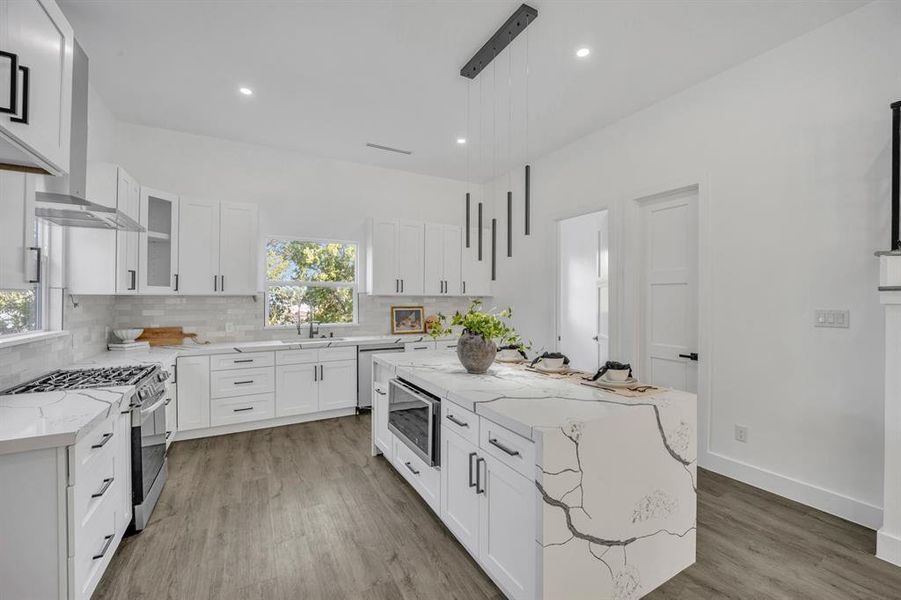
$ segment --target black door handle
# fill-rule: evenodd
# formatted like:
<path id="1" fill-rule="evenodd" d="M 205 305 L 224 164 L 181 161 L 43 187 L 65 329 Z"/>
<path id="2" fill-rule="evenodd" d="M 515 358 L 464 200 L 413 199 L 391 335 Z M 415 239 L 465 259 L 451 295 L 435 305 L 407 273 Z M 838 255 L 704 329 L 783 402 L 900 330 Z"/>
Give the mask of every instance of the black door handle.
<path id="1" fill-rule="evenodd" d="M 698 361 L 698 353 L 692 352 L 693 353 L 685 354 L 679 354 L 678 356 L 682 358 L 686 358 L 691 360 L 694 361 Z"/>
<path id="2" fill-rule="evenodd" d="M 179 291 L 179 274 L 177 273 L 175 274 L 174 275 L 174 290 L 172 290 L 176 292 Z"/>
<path id="3" fill-rule="evenodd" d="M 29 247 L 29 250 L 36 252 L 36 260 L 35 279 L 29 280 L 29 283 L 41 283 L 42 256 L 42 249 L 39 247 Z"/>
<path id="4" fill-rule="evenodd" d="M 9 106 L 0 106 L 0 113 L 9 114 L 17 114 L 18 88 L 18 57 L 16 54 L 4 51 L 0 51 L 0 58 L 7 58 L 10 62 L 10 75 Z"/>
<path id="5" fill-rule="evenodd" d="M 136 270 L 130 270 L 128 271 L 131 275 L 131 281 L 130 285 L 129 290 L 136 290 Z"/>
<path id="6" fill-rule="evenodd" d="M 470 488 L 476 487 L 476 482 L 473 481 L 473 463 L 472 459 L 477 456 L 477 452 L 470 452 L 469 455 L 469 461 L 468 470 L 469 474 L 468 483 Z"/>
<path id="7" fill-rule="evenodd" d="M 22 81 L 23 101 L 22 105 L 21 116 L 16 116 L 10 117 L 10 121 L 24 124 L 28 124 L 29 110 L 29 75 L 30 69 L 27 67 L 19 65 L 18 70 L 22 72 Z"/>
<path id="8" fill-rule="evenodd" d="M 480 457 L 476 461 L 476 491 L 477 495 L 485 492 L 485 488 L 481 486 L 481 470 L 480 465 L 486 461 Z"/>

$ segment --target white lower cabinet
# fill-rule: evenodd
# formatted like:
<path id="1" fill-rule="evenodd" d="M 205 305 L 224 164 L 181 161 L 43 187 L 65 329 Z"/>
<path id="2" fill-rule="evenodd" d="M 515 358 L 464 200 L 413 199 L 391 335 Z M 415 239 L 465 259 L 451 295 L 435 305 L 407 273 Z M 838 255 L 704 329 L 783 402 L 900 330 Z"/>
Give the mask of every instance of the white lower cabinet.
<path id="1" fill-rule="evenodd" d="M 246 396 L 222 398 L 215 398 L 211 400 L 210 417 L 210 425 L 213 427 L 273 418 L 275 414 L 275 398 L 273 393 L 265 393 Z"/>
<path id="2" fill-rule="evenodd" d="M 436 513 L 440 515 L 440 490 L 441 486 L 440 471 L 428 465 L 399 439 L 394 436 L 393 441 L 393 464 L 398 471 L 414 488 Z"/>
<path id="3" fill-rule="evenodd" d="M 346 361 L 325 362 L 321 364 L 319 386 L 319 410 L 321 411 L 352 407 L 356 405 L 357 399 L 356 389 L 357 365 L 356 360 L 344 360 Z"/>
<path id="4" fill-rule="evenodd" d="M 393 461 L 393 435 L 388 428 L 388 390 L 387 383 L 376 381 L 372 383 L 373 389 L 373 405 L 372 409 L 373 433 L 374 444 L 384 455 L 387 460 Z"/>
<path id="5" fill-rule="evenodd" d="M 178 380 L 177 384 L 179 401 L 177 407 L 179 431 L 185 431 L 210 428 L 210 356 L 189 356 L 177 358 L 177 365 Z"/>
<path id="6" fill-rule="evenodd" d="M 276 413 L 279 417 L 328 411 L 355 407 L 357 399 L 357 359 L 346 359 L 351 355 L 346 348 L 332 349 L 287 351 L 277 358 L 278 364 L 276 368 Z"/>
<path id="7" fill-rule="evenodd" d="M 477 557 L 479 546 L 479 516 L 480 498 L 475 489 L 475 465 L 478 455 L 477 448 L 445 427 L 443 427 L 441 456 L 442 468 L 441 517 L 447 527 L 469 552 Z"/>
<path id="8" fill-rule="evenodd" d="M 318 364 L 293 364 L 276 367 L 276 411 L 278 416 L 289 416 L 313 413 L 317 411 Z"/>

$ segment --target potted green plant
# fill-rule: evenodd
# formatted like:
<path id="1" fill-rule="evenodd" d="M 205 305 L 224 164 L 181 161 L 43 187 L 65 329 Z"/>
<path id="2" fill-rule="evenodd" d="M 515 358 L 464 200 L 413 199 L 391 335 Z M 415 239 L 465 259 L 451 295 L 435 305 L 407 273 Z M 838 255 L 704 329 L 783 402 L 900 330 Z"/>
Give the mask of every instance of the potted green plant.
<path id="1" fill-rule="evenodd" d="M 480 300 L 473 300 L 466 313 L 455 312 L 448 327 L 446 317 L 439 313 L 437 321 L 429 331 L 433 338 L 452 334 L 454 327 L 462 327 L 462 332 L 457 345 L 457 354 L 460 361 L 469 373 L 480 374 L 486 372 L 495 359 L 498 344 L 512 346 L 523 349 L 524 345 L 514 328 L 506 322 L 512 315 L 512 308 L 507 308 L 499 312 L 482 312 Z"/>

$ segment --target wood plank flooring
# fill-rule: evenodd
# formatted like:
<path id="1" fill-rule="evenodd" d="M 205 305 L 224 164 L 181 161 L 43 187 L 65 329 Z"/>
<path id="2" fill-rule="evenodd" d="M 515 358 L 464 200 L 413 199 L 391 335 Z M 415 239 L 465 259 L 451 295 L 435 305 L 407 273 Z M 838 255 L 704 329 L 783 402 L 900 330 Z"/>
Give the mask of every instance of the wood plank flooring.
<path id="1" fill-rule="evenodd" d="M 95 599 L 249 600 L 326 599 L 499 599 L 503 596 L 424 503 L 381 457 L 369 457 L 369 415 L 364 415 L 177 443 L 170 448 L 169 479 L 147 530 L 123 541 L 94 595 Z M 835 600 L 901 598 L 901 570 L 874 558 L 875 532 L 706 471 L 699 474 L 698 563 L 646 597 L 656 599 L 735 598 Z"/>

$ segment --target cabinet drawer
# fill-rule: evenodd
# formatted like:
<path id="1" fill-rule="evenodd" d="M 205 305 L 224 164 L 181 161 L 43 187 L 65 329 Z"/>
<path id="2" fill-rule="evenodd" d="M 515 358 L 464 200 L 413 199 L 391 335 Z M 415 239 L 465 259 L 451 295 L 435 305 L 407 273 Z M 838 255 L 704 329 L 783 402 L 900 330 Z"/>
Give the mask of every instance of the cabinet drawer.
<path id="1" fill-rule="evenodd" d="M 394 452 L 394 466 L 398 471 L 414 488 L 429 505 L 436 514 L 440 514 L 440 472 L 436 469 L 429 467 L 411 450 L 395 436 L 393 436 Z"/>
<path id="2" fill-rule="evenodd" d="M 534 480 L 535 473 L 534 446 L 533 442 L 494 423 L 484 418 L 480 418 L 479 433 L 479 445 L 480 449 L 512 468 L 530 480 Z"/>
<path id="3" fill-rule="evenodd" d="M 449 401 L 443 401 L 441 404 L 441 419 L 442 427 L 446 427 L 459 435 L 474 445 L 478 445 L 479 441 L 479 417 L 470 411 L 459 406 Z"/>
<path id="4" fill-rule="evenodd" d="M 75 444 L 69 455 L 69 484 L 74 485 L 78 483 L 79 478 L 91 471 L 94 463 L 99 461 L 103 455 L 113 455 L 116 444 L 115 438 L 117 437 L 114 417 L 118 416 L 118 412 L 96 427 Z"/>
<path id="5" fill-rule="evenodd" d="M 408 342 L 404 344 L 405 352 L 427 350 L 434 350 L 436 347 L 436 343 L 433 341 L 424 341 L 420 342 Z"/>
<path id="6" fill-rule="evenodd" d="M 70 487 L 71 496 L 70 501 L 71 509 L 72 527 L 76 538 L 80 529 L 88 526 L 89 522 L 96 518 L 99 507 L 105 503 L 110 496 L 115 496 L 119 489 L 117 478 L 124 476 L 120 467 L 117 473 L 115 450 L 116 444 L 111 443 L 104 447 L 102 452 L 94 456 L 88 465 L 78 473 L 76 485 Z"/>
<path id="7" fill-rule="evenodd" d="M 215 399 L 211 401 L 211 426 L 218 426 L 274 418 L 275 412 L 274 394 L 270 393 L 235 398 Z"/>
<path id="8" fill-rule="evenodd" d="M 318 362 L 319 355 L 319 351 L 315 349 L 300 349 L 296 350 L 284 350 L 276 352 L 276 361 L 278 365 L 302 364 L 309 363 L 314 363 Z"/>
<path id="9" fill-rule="evenodd" d="M 324 348 L 319 350 L 319 361 L 323 362 L 345 360 L 356 360 L 357 356 L 357 348 L 354 346 L 346 346 L 348 347 Z"/>
<path id="10" fill-rule="evenodd" d="M 274 352 L 255 352 L 253 353 L 239 353 L 223 355 L 214 355 L 210 357 L 210 371 L 216 371 L 260 367 L 273 366 L 275 362 Z"/>
<path id="11" fill-rule="evenodd" d="M 211 398 L 222 398 L 257 394 L 274 392 L 275 387 L 274 378 L 274 367 L 257 368 L 212 372 L 210 376 L 210 382 Z"/>
<path id="12" fill-rule="evenodd" d="M 457 349 L 458 340 L 444 340 L 442 341 L 436 341 L 436 348 L 440 350 L 443 349 Z"/>
<path id="13" fill-rule="evenodd" d="M 105 499 L 101 505 L 95 517 L 91 519 L 89 525 L 81 529 L 76 535 L 75 552 L 69 559 L 71 565 L 70 574 L 76 598 L 87 598 L 96 586 L 116 548 L 116 542 L 117 518 L 125 518 L 116 514 L 116 502 Z"/>

